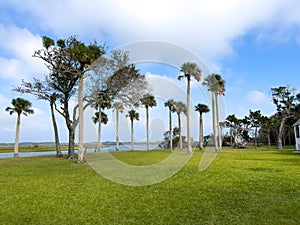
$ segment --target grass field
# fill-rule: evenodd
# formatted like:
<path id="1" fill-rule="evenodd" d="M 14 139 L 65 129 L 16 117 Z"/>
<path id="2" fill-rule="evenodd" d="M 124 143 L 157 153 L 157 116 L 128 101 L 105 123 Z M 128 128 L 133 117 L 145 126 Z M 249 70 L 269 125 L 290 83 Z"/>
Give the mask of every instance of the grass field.
<path id="1" fill-rule="evenodd" d="M 199 173 L 198 166 L 203 153 L 196 151 L 192 158 L 184 168 L 171 178 L 163 182 L 149 186 L 137 187 L 127 186 L 111 182 L 100 176 L 86 164 L 77 166 L 76 160 L 69 160 L 47 156 L 43 157 L 20 158 L 0 159 L 0 224 L 146 224 L 299 224 L 300 218 L 300 154 L 296 154 L 289 150 L 277 151 L 260 148 L 257 150 L 253 149 L 239 150 L 225 148 L 216 158 L 207 170 Z M 144 152 L 140 151 L 113 153 L 116 157 L 125 162 L 136 165 L 146 165 L 157 162 L 168 156 L 169 152 L 165 150 Z"/>

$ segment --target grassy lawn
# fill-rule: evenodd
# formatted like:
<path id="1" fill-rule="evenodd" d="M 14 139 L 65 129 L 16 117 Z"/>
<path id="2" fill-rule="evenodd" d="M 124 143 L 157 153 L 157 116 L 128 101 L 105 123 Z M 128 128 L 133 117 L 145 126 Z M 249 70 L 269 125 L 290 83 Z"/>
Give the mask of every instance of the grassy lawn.
<path id="1" fill-rule="evenodd" d="M 151 186 L 135 187 L 113 183 L 100 176 L 86 164 L 82 165 L 77 165 L 75 160 L 58 159 L 53 156 L 21 158 L 0 159 L 0 224 L 128 224 L 269 224 L 299 224 L 300 218 L 300 154 L 295 154 L 290 150 L 278 151 L 274 150 L 258 149 L 235 150 L 230 148 L 225 148 L 216 158 L 207 170 L 199 172 L 197 167 L 203 154 L 197 151 L 187 165 L 179 172 L 171 178 L 163 182 Z M 112 153 L 121 160 L 136 165 L 144 165 L 154 163 L 167 157 L 169 153 L 165 151 L 133 152 L 124 152 Z"/>

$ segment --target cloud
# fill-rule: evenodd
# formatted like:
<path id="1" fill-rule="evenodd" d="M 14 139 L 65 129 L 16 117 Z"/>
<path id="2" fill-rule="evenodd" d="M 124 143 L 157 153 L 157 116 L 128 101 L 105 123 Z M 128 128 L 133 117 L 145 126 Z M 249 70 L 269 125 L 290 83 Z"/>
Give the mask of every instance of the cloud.
<path id="1" fill-rule="evenodd" d="M 265 94 L 264 93 L 257 90 L 253 90 L 248 93 L 246 97 L 248 102 L 251 103 L 259 105 L 262 105 L 270 102 L 270 98 Z"/>

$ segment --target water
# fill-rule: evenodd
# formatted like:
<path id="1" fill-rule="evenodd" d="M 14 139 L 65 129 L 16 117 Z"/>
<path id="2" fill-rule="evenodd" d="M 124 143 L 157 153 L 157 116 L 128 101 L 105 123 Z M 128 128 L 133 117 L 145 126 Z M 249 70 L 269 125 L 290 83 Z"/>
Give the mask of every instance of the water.
<path id="1" fill-rule="evenodd" d="M 41 152 L 19 152 L 19 157 L 26 157 L 39 156 L 54 155 L 57 153 L 54 151 L 45 151 Z M 103 148 L 102 147 L 101 151 L 106 152 L 112 152 L 116 150 L 116 145 L 110 145 L 109 147 Z M 8 153 L 0 153 L 0 158 L 13 158 L 14 154 L 15 153 L 12 152 Z M 135 144 L 135 150 L 146 150 L 147 147 L 146 144 Z M 131 150 L 131 145 L 119 145 L 119 150 L 122 151 L 127 151 Z M 150 144 L 149 147 L 151 149 L 157 149 L 158 144 Z M 86 149 L 87 154 L 88 153 L 91 152 L 95 152 L 95 149 Z M 62 151 L 62 154 L 65 155 L 69 152 L 66 151 Z M 79 150 L 75 150 L 75 153 L 79 152 L 77 151 Z"/>

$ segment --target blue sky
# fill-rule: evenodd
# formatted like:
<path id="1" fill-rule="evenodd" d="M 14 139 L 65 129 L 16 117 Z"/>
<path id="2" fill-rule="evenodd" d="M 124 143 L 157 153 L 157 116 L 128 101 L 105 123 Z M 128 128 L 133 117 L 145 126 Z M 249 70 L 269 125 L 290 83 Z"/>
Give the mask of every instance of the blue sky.
<path id="1" fill-rule="evenodd" d="M 48 72 L 42 62 L 31 57 L 34 51 L 41 48 L 41 37 L 45 35 L 55 38 L 66 38 L 73 34 L 87 43 L 96 40 L 101 44 L 105 42 L 109 49 L 135 42 L 154 41 L 170 44 L 190 52 L 203 62 L 211 72 L 221 74 L 226 83 L 226 93 L 224 98 L 220 99 L 223 118 L 234 113 L 239 117 L 244 117 L 251 110 L 261 110 L 264 115 L 270 115 L 276 112 L 270 98 L 270 88 L 282 85 L 290 85 L 300 91 L 300 2 L 296 0 L 232 0 L 222 1 L 216 0 L 160 1 L 156 0 L 148 1 L 126 0 L 128 1 L 57 0 L 49 1 L 27 0 L 25 4 L 17 0 L 2 0 L 0 6 L 0 142 L 14 142 L 16 116 L 10 116 L 4 110 L 10 103 L 12 98 L 19 97 L 19 94 L 11 91 L 13 86 L 18 86 L 22 79 L 29 80 L 33 77 L 41 77 Z M 161 140 L 163 130 L 167 130 L 167 109 L 163 106 L 164 98 L 159 98 L 160 94 L 169 88 L 175 91 L 170 98 L 181 96 L 184 102 L 185 83 L 175 80 L 179 73 L 178 65 L 166 65 L 167 59 L 158 54 L 154 56 L 156 63 L 146 62 L 137 64 L 142 73 L 146 74 L 156 88 L 159 106 L 151 110 L 151 140 Z M 26 118 L 22 116 L 20 141 L 52 141 L 53 137 L 48 104 L 27 95 L 22 95 L 32 102 L 36 113 Z M 192 100 L 194 104 L 199 103 L 210 104 L 205 88 L 193 82 L 192 89 Z M 141 119 L 136 125 L 136 139 L 141 141 L 145 138 L 144 109 L 140 108 Z M 103 130 L 103 140 L 114 140 L 114 131 L 112 121 Z M 96 128 L 87 122 L 86 129 L 86 141 L 96 140 Z M 62 142 L 68 141 L 63 119 L 57 114 Z M 128 122 L 124 114 L 122 141 L 129 140 Z M 211 133 L 211 117 L 209 113 L 205 117 L 205 134 Z M 197 115 L 194 113 L 192 135 L 197 140 Z M 85 117 L 88 122 L 92 112 L 87 111 Z M 182 60 L 183 55 L 175 55 Z M 177 121 L 174 114 L 174 126 Z M 172 51 L 166 55 L 172 56 Z"/>

